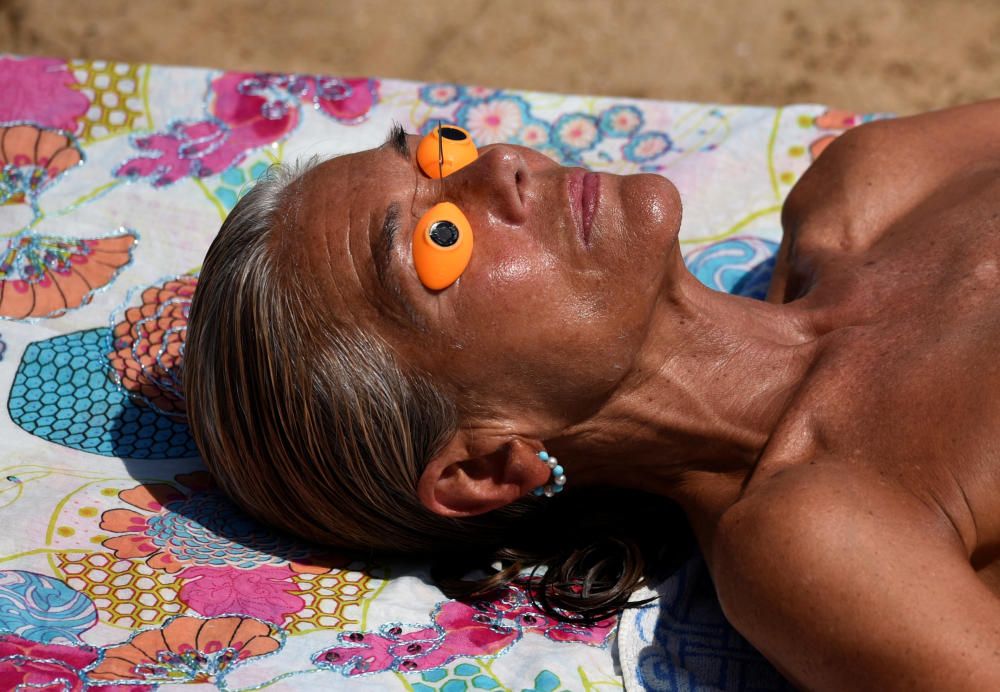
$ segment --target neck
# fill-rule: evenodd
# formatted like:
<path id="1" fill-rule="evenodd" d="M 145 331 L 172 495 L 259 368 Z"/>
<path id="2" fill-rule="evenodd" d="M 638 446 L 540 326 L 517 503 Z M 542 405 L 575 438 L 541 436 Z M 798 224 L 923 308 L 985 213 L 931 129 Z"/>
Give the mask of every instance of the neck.
<path id="1" fill-rule="evenodd" d="M 686 269 L 677 252 L 671 281 L 664 289 L 647 338 L 630 373 L 600 410 L 547 445 L 565 460 L 574 485 L 598 484 L 628 487 L 669 496 L 690 510 L 712 509 L 708 505 L 731 504 L 740 487 L 752 471 L 816 355 L 816 337 L 804 312 L 793 306 L 779 305 L 720 293 L 704 287 Z"/>

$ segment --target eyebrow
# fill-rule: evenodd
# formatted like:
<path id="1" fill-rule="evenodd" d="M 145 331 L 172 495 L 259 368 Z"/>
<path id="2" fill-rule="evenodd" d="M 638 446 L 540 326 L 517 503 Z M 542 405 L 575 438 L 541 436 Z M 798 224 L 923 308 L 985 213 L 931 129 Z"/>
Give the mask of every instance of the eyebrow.
<path id="1" fill-rule="evenodd" d="M 380 231 L 372 244 L 372 251 L 377 279 L 386 293 L 394 297 L 403 308 L 403 312 L 415 326 L 422 330 L 426 328 L 421 314 L 416 310 L 403 291 L 397 273 L 392 271 L 392 256 L 396 238 L 401 231 L 400 214 L 401 210 L 399 202 L 392 202 L 387 206 Z M 383 146 L 388 145 L 410 165 L 411 157 L 405 130 L 395 122 Z"/>
<path id="2" fill-rule="evenodd" d="M 390 130 L 387 138 L 383 145 L 390 145 L 394 152 L 404 159 L 409 163 L 411 158 L 411 155 L 407 139 L 407 135 L 401 124 L 394 122 Z"/>
<path id="3" fill-rule="evenodd" d="M 399 203 L 393 202 L 387 207 L 381 229 L 372 243 L 372 254 L 375 261 L 375 268 L 379 282 L 387 292 L 401 298 L 401 288 L 391 272 L 391 258 L 393 242 L 400 229 L 399 221 L 400 209 Z"/>

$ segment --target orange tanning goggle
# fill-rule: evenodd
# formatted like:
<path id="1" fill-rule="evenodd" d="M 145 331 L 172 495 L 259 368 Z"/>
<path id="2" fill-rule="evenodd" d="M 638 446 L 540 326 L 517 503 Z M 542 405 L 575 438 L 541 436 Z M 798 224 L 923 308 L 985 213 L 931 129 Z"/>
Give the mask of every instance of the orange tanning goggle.
<path id="1" fill-rule="evenodd" d="M 441 202 L 430 208 L 420 219 L 415 228 L 412 242 L 414 263 L 419 279 L 430 290 L 441 290 L 453 284 L 465 270 L 470 261 L 473 245 L 473 234 L 468 219 L 457 206 L 449 202 Z M 422 171 L 430 178 L 442 179 L 478 159 L 478 152 L 468 132 L 456 126 L 440 124 L 420 141 L 417 150 L 417 162 Z"/>

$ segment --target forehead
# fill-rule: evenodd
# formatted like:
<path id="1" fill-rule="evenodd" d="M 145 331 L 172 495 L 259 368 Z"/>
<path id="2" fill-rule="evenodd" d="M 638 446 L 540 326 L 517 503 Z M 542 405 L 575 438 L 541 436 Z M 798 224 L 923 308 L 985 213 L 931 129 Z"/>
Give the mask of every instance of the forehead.
<path id="1" fill-rule="evenodd" d="M 337 156 L 320 163 L 309 170 L 303 177 L 301 183 L 304 208 L 327 207 L 332 204 L 342 208 L 360 193 L 369 193 L 365 197 L 383 196 L 391 191 L 384 189 L 396 178 L 400 178 L 400 161 L 398 157 L 393 157 L 387 149 L 381 147 Z"/>
<path id="2" fill-rule="evenodd" d="M 309 170 L 288 191 L 289 223 L 281 231 L 283 246 L 289 250 L 297 280 L 311 287 L 311 291 L 339 321 L 372 327 L 383 327 L 388 306 L 375 278 L 371 246 L 373 234 L 380 233 L 387 206 L 399 198 L 406 185 L 412 185 L 412 174 L 402 160 L 386 149 L 380 148 L 339 156 L 319 164 Z"/>

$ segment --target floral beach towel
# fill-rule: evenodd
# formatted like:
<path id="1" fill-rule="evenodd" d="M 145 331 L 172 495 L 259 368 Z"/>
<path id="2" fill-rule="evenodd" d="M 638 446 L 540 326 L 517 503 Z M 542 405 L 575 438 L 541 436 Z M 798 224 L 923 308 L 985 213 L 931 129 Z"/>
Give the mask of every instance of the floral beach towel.
<path id="1" fill-rule="evenodd" d="M 315 154 L 334 155 L 380 145 L 393 120 L 422 133 L 439 120 L 463 125 L 480 144 L 503 141 L 534 147 L 563 163 L 618 173 L 653 172 L 671 176 L 686 199 L 682 241 L 692 271 L 714 288 L 761 296 L 780 233 L 778 212 L 790 187 L 823 145 L 861 117 L 811 106 L 771 109 L 528 93 L 454 85 L 318 75 L 229 72 L 107 62 L 0 56 L 0 398 L 0 689 L 144 690 L 194 684 L 226 690 L 357 689 L 388 690 L 611 690 L 624 684 L 615 654 L 616 618 L 586 628 L 553 621 L 532 605 L 530 581 L 519 582 L 474 604 L 448 600 L 431 583 L 426 564 L 366 563 L 297 543 L 247 518 L 223 497 L 204 470 L 187 427 L 181 377 L 187 316 L 204 252 L 241 193 L 273 163 Z"/>

